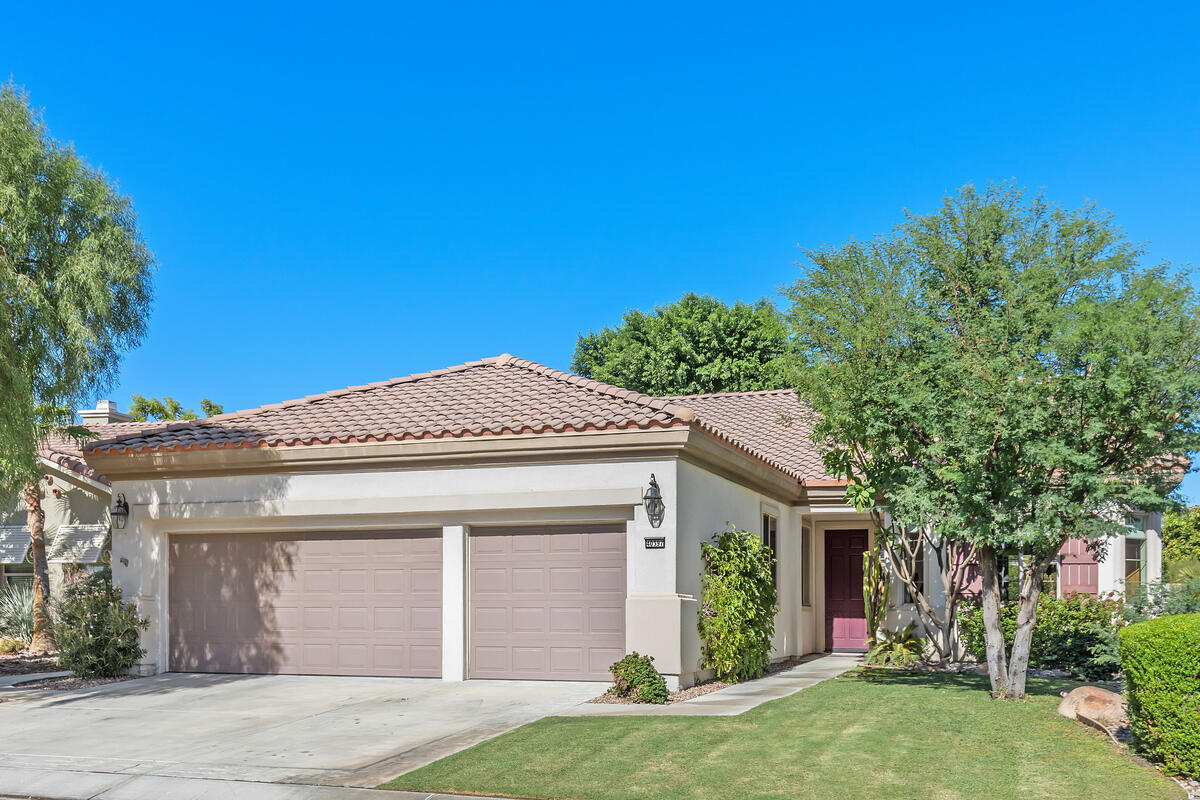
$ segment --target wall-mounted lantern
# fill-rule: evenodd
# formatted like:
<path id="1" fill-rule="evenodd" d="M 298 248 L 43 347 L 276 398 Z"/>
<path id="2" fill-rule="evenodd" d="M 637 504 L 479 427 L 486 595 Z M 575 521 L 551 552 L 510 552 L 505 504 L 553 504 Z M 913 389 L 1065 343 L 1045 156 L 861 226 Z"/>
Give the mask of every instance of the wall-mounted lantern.
<path id="1" fill-rule="evenodd" d="M 121 530 L 125 529 L 128 519 L 129 513 L 129 506 L 123 493 L 118 493 L 110 512 L 113 525 L 116 530 Z"/>
<path id="2" fill-rule="evenodd" d="M 659 486 L 653 474 L 650 479 L 649 487 L 643 498 L 645 507 L 651 526 L 656 529 L 661 526 L 665 516 L 665 506 Z"/>

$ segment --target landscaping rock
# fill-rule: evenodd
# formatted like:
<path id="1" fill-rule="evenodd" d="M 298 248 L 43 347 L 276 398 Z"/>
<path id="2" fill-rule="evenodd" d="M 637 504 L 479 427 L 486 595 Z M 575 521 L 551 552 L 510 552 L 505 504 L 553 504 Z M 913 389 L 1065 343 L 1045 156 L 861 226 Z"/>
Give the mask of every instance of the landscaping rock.
<path id="1" fill-rule="evenodd" d="M 1092 686 L 1084 686 L 1061 694 L 1062 698 L 1058 710 L 1061 715 L 1074 719 L 1094 727 L 1111 736 L 1114 731 L 1127 725 L 1128 719 L 1124 698 L 1120 695 L 1103 688 Z"/>

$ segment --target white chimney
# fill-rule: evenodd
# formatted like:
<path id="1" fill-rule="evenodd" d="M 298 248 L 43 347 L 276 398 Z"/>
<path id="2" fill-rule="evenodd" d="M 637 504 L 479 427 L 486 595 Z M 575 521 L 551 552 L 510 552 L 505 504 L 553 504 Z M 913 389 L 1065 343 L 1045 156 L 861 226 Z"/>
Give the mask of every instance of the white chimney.
<path id="1" fill-rule="evenodd" d="M 95 409 L 82 409 L 77 412 L 85 425 L 93 425 L 132 421 L 132 417 L 119 411 L 116 403 L 111 400 L 100 400 Z"/>

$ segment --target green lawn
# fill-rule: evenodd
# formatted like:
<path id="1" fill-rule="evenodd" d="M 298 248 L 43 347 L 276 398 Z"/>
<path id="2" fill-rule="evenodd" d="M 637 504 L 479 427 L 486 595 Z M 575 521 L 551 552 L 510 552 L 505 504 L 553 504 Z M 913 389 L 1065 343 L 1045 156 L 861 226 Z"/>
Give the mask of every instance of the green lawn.
<path id="1" fill-rule="evenodd" d="M 631 798 L 812 798 L 816 800 L 951 800 L 957 798 L 1085 800 L 1183 798 L 1182 789 L 1152 769 L 1117 750 L 1104 736 L 1055 714 L 1059 691 L 1072 685 L 1031 679 L 1030 698 L 1017 702 L 995 702 L 987 695 L 986 680 L 973 676 L 914 674 L 874 670 L 826 682 L 734 717 L 634 717 L 546 718 L 392 780 L 381 788 L 558 799 L 613 800 Z"/>

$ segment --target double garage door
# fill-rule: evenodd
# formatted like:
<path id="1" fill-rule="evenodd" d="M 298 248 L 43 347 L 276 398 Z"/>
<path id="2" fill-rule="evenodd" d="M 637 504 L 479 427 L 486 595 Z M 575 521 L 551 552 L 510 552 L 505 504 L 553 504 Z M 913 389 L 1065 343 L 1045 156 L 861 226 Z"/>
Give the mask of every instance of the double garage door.
<path id="1" fill-rule="evenodd" d="M 440 529 L 422 531 L 353 533 L 176 535 L 171 537 L 169 596 L 170 668 L 177 671 L 437 677 L 441 672 L 442 610 L 442 539 Z M 479 678 L 607 680 L 607 667 L 624 653 L 625 553 L 623 526 L 473 529 L 469 542 L 468 675 Z"/>

